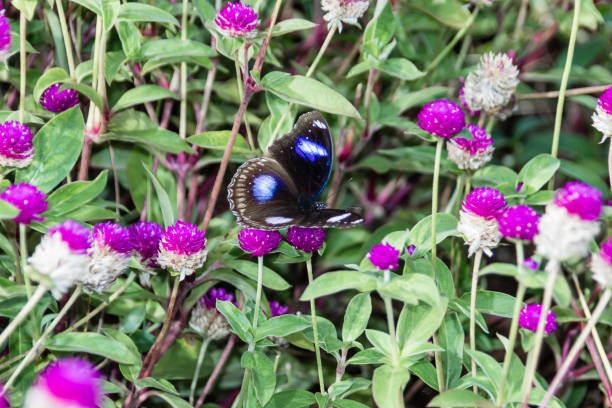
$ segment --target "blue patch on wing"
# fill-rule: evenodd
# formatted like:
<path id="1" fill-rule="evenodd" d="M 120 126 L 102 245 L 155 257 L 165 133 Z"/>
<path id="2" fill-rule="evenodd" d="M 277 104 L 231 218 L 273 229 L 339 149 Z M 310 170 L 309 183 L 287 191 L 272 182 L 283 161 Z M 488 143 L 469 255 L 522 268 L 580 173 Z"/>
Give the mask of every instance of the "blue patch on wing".
<path id="1" fill-rule="evenodd" d="M 303 137 L 301 137 L 295 141 L 295 151 L 299 156 L 308 161 L 313 162 L 321 158 L 327 158 L 329 155 L 329 153 L 325 147 L 317 143 Z"/>
<path id="2" fill-rule="evenodd" d="M 254 198 L 259 202 L 264 202 L 268 201 L 273 198 L 278 185 L 276 178 L 268 174 L 258 175 L 255 179 L 254 177 L 253 183 L 252 190 Z"/>

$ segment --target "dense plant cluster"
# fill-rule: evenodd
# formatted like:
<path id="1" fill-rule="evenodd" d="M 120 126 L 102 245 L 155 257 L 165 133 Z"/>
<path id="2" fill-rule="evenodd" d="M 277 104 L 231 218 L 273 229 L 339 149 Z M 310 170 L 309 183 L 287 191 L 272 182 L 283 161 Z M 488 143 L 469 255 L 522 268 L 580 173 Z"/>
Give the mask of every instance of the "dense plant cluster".
<path id="1" fill-rule="evenodd" d="M 604 1 L 417 0 L 223 1 L 15 0 L 0 5 L 0 408 L 187 407 L 335 408 L 470 407 L 594 407 L 612 405 L 611 329 L 612 257 L 610 190 L 612 183 L 612 85 L 611 62 L 612 5 Z M 273 177 L 236 172 L 243 163 L 256 163 L 281 178 L 289 174 L 267 149 L 272 146 L 274 155 L 301 156 L 282 163 L 294 171 L 325 157 L 333 167 L 324 195 L 328 211 L 319 203 L 302 204 L 311 180 L 296 180 L 289 188 Z M 295 208 L 278 205 L 256 210 L 255 202 L 273 201 L 284 187 L 296 198 Z M 291 150 L 274 149 L 286 133 L 305 132 Z M 332 134 L 332 147 L 316 144 L 307 133 Z M 232 191 L 242 177 L 252 182 L 239 198 Z M 244 214 L 262 215 L 256 225 L 237 212 L 237 205 Z"/>

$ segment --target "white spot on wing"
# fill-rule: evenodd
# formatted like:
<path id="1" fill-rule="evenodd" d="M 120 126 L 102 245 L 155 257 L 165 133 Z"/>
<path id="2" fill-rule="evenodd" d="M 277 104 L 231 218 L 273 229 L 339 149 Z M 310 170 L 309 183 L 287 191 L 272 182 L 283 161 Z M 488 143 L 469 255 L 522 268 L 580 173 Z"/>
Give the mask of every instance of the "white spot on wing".
<path id="1" fill-rule="evenodd" d="M 319 120 L 315 120 L 314 122 L 313 120 L 313 125 L 314 125 L 322 129 L 327 129 L 327 127 L 324 123 Z"/>
<path id="2" fill-rule="evenodd" d="M 351 213 L 344 213 L 346 214 L 341 214 L 336 216 L 330 217 L 326 222 L 333 223 L 339 222 L 351 216 Z"/>
<path id="3" fill-rule="evenodd" d="M 264 174 L 257 177 L 253 180 L 253 188 L 252 186 L 253 195 L 258 201 L 263 202 L 270 200 L 274 195 L 277 185 L 276 179 L 272 175 Z"/>
<path id="4" fill-rule="evenodd" d="M 265 218 L 265 222 L 274 225 L 284 224 L 293 221 L 293 218 L 278 216 L 274 216 L 272 217 L 267 217 Z"/>

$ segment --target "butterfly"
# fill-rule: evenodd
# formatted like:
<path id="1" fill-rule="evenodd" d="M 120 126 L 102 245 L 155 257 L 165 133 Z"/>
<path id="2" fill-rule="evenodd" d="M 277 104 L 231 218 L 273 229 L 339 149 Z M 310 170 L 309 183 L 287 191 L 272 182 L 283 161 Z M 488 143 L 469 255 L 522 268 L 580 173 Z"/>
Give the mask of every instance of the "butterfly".
<path id="1" fill-rule="evenodd" d="M 329 227 L 346 228 L 362 223 L 363 219 L 360 215 L 345 210 L 325 208 L 325 203 L 317 202 L 330 176 L 333 159 L 333 144 L 328 124 L 320 112 L 314 111 L 301 115 L 291 131 L 273 143 L 263 157 L 250 159 L 239 167 L 228 186 L 228 198 L 230 209 L 236 217 L 239 224 L 251 228 L 266 230 L 277 230 L 292 226 L 313 227 Z"/>

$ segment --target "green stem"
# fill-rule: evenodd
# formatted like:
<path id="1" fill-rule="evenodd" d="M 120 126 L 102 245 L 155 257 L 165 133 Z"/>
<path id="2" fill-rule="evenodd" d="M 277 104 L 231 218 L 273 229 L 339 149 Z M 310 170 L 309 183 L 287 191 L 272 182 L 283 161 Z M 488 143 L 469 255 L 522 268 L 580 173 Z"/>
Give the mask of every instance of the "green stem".
<path id="1" fill-rule="evenodd" d="M 181 62 L 180 69 L 180 90 L 181 94 L 180 111 L 179 134 L 181 139 L 186 139 L 186 126 L 187 104 L 187 62 Z M 183 0 L 182 5 L 181 35 L 181 40 L 186 41 L 188 32 L 188 23 L 187 19 L 188 15 L 188 0 Z"/>
<path id="2" fill-rule="evenodd" d="M 19 247 L 20 253 L 21 269 L 26 289 L 27 298 L 31 298 L 32 293 L 31 283 L 29 277 L 27 272 L 26 274 L 28 252 L 27 249 L 27 236 L 26 225 L 19 223 Z"/>
<path id="3" fill-rule="evenodd" d="M 316 317 L 315 300 L 311 298 L 310 302 L 311 314 L 313 329 L 314 342 L 317 364 L 318 376 L 320 388 L 320 391 L 323 395 L 325 392 L 325 388 L 324 383 L 322 366 L 320 348 L 319 349 L 318 331 Z M 312 265 L 312 261 L 310 257 L 306 262 L 309 285 L 312 285 L 313 280 Z"/>
<path id="4" fill-rule="evenodd" d="M 466 23 L 456 34 L 453 38 L 431 63 L 427 68 L 426 72 L 430 73 L 448 54 L 455 46 L 460 39 L 468 32 L 480 10 L 481 9 L 477 6 L 473 12 L 471 13 L 470 17 Z"/>
<path id="5" fill-rule="evenodd" d="M 7 389 L 13 384 L 17 377 L 23 370 L 28 365 L 44 350 L 44 344 L 47 338 L 61 321 L 79 297 L 82 291 L 82 288 L 79 284 L 68 300 L 57 315 L 45 330 L 41 336 L 17 367 L 5 385 L 5 389 Z"/>
<path id="6" fill-rule="evenodd" d="M 254 314 L 253 321 L 253 331 L 255 332 L 257 328 L 259 313 L 260 315 L 261 301 L 263 281 L 263 256 L 258 256 L 258 265 L 257 286 L 255 304 Z"/>
<path id="7" fill-rule="evenodd" d="M 5 329 L 0 334 L 0 348 L 12 333 L 21 323 L 25 318 L 34 308 L 46 292 L 47 292 L 48 288 L 41 284 L 37 288 L 25 305 L 18 313 L 9 323 Z"/>
<path id="8" fill-rule="evenodd" d="M 478 278 L 482 255 L 482 249 L 478 249 L 475 255 L 473 268 L 470 298 L 470 320 L 469 325 L 470 349 L 472 354 L 471 369 L 471 374 L 472 378 L 475 378 L 477 369 L 476 360 L 474 356 L 476 349 L 476 336 L 475 325 L 476 299 L 478 283 Z M 476 394 L 478 389 L 475 385 L 473 389 Z"/>
<path id="9" fill-rule="evenodd" d="M 559 142 L 563 113 L 564 104 L 566 91 L 572 64 L 575 47 L 578 28 L 579 28 L 579 19 L 582 0 L 574 0 L 574 7 L 573 18 L 565 65 L 562 76 L 557 104 L 551 151 L 551 155 L 556 158 L 558 154 Z M 549 183 L 549 189 L 554 189 L 554 174 Z"/>
<path id="10" fill-rule="evenodd" d="M 395 327 L 393 310 L 391 298 L 387 296 L 382 296 L 384 301 L 386 313 L 388 328 L 391 339 L 392 345 L 392 350 L 393 366 L 399 366 L 399 348 L 397 343 L 397 339 Z M 390 276 L 391 272 L 388 269 L 384 271 L 384 280 L 385 284 L 390 283 Z"/>
<path id="11" fill-rule="evenodd" d="M 443 138 L 439 138 L 436 145 L 434 168 L 432 187 L 432 195 L 431 220 L 432 224 L 431 229 L 432 251 L 432 269 L 434 280 L 437 284 L 436 274 L 437 247 L 436 238 L 436 226 L 438 207 L 438 198 L 439 180 L 441 156 L 444 140 Z"/>
<path id="12" fill-rule="evenodd" d="M 505 405 L 505 398 L 504 393 L 506 385 L 518 331 L 518 324 L 520 312 L 522 306 L 526 288 L 522 281 L 522 271 L 524 259 L 524 249 L 521 241 L 516 241 L 516 258 L 518 274 L 518 287 L 513 312 L 513 316 L 510 329 L 508 341 L 508 345 L 504 359 L 501 379 L 496 407 L 501 408 Z"/>
<path id="13" fill-rule="evenodd" d="M 66 16 L 63 9 L 62 0 L 56 0 L 56 5 L 62 33 L 63 38 L 65 47 L 70 76 L 71 79 L 75 79 L 75 65 L 72 48 L 72 44 L 70 34 L 66 22 Z"/>
<path id="14" fill-rule="evenodd" d="M 535 336 L 534 345 L 529 357 L 528 364 L 526 368 L 524 380 L 522 387 L 522 393 L 523 397 L 522 408 L 527 408 L 531 390 L 535 375 L 542 346 L 546 322 L 546 318 L 549 312 L 551 303 L 554 286 L 557 276 L 560 271 L 560 263 L 556 260 L 550 259 L 547 265 L 546 269 L 548 273 L 548 277 L 545 285 L 542 302 L 542 307 Z"/>
<path id="15" fill-rule="evenodd" d="M 26 16 L 24 12 L 20 11 L 20 82 L 20 90 L 19 113 L 19 121 L 24 124 L 25 111 L 26 89 L 26 84 L 27 70 L 26 63 L 26 45 L 27 25 Z"/>
<path id="16" fill-rule="evenodd" d="M 190 391 L 189 403 L 193 406 L 194 402 L 196 388 L 202 364 L 209 344 L 212 338 L 207 338 L 203 340 L 200 350 L 195 370 L 193 379 L 191 384 Z"/>

